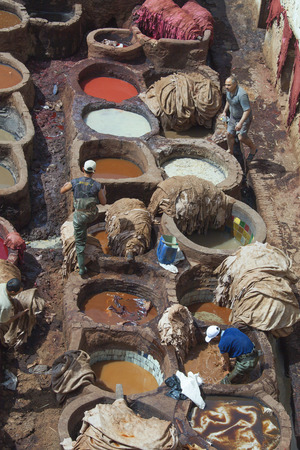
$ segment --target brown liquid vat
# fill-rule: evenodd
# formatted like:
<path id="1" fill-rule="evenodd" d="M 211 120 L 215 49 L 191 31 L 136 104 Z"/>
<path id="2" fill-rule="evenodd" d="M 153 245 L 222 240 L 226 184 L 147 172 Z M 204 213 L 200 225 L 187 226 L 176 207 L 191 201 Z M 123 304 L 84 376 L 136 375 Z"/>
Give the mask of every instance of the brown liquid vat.
<path id="1" fill-rule="evenodd" d="M 144 35 L 137 26 L 132 27 L 133 35 L 142 46 L 146 56 L 154 65 L 156 69 L 166 68 L 198 70 L 199 65 L 206 64 L 206 60 L 208 51 L 211 34 L 210 30 L 205 30 L 202 41 L 196 40 L 181 40 L 161 38 L 157 40 Z"/>
<path id="2" fill-rule="evenodd" d="M 0 89 L 0 101 L 4 101 L 15 92 L 19 92 L 22 96 L 26 105 L 29 109 L 33 107 L 35 94 L 33 81 L 32 81 L 29 70 L 27 69 L 25 65 L 8 53 L 0 53 L 0 63 L 5 64 L 10 66 L 21 74 L 22 78 L 20 82 L 13 86 L 8 88 L 4 88 Z"/>
<path id="3" fill-rule="evenodd" d="M 0 29 L 0 47 L 2 52 L 7 52 L 9 53 L 22 62 L 26 62 L 31 51 L 32 45 L 30 37 L 29 28 L 29 17 L 25 7 L 19 3 L 13 1 L 5 0 L 0 0 L 0 10 L 6 11 L 14 14 L 19 18 L 21 22 L 11 27 L 5 28 Z"/>
<path id="4" fill-rule="evenodd" d="M 189 139 L 182 140 L 156 139 L 156 146 L 151 149 L 156 155 L 160 167 L 171 159 L 180 158 L 197 158 L 209 160 L 223 171 L 225 175 L 225 179 L 220 183 L 216 185 L 227 194 L 235 198 L 240 198 L 240 188 L 242 180 L 242 169 L 237 161 L 234 157 L 223 150 L 217 145 L 204 139 L 199 139 L 195 140 Z M 166 172 L 162 169 L 164 178 L 167 178 Z"/>
<path id="5" fill-rule="evenodd" d="M 233 254 L 237 250 L 211 248 L 202 246 L 194 243 L 178 229 L 173 219 L 164 213 L 161 218 L 160 229 L 161 227 L 161 234 L 171 235 L 176 237 L 178 243 L 180 248 L 184 253 L 188 260 L 196 263 L 201 260 L 205 264 L 209 265 L 213 268 L 215 268 L 227 257 Z M 225 224 L 225 230 L 227 226 L 236 234 L 235 227 L 241 228 L 241 233 L 238 235 L 243 237 L 244 229 L 250 243 L 257 242 L 265 242 L 267 235 L 266 226 L 261 216 L 253 209 L 244 203 L 238 200 L 235 200 L 232 209 L 232 216 L 228 218 Z"/>
<path id="6" fill-rule="evenodd" d="M 107 57 L 117 61 L 129 61 L 138 59 L 143 53 L 142 46 L 133 35 L 131 30 L 118 28 L 104 28 L 95 30 L 89 33 L 87 37 L 88 53 L 88 57 L 91 58 Z M 108 45 L 101 42 L 105 39 L 127 45 L 121 48 Z"/>
<path id="7" fill-rule="evenodd" d="M 16 183 L 14 186 L 0 190 L 0 215 L 13 224 L 18 230 L 24 226 L 29 222 L 31 215 L 31 209 L 29 193 L 27 165 L 22 147 L 18 144 L 4 143 L 0 144 L 0 164 L 7 168 L 14 176 Z"/>
<path id="8" fill-rule="evenodd" d="M 158 267 L 152 267 L 148 264 L 138 263 L 137 262 L 132 264 L 120 261 L 121 258 L 113 258 L 104 256 L 99 263 L 101 267 L 101 273 L 85 280 L 76 273 L 72 273 L 69 277 L 64 290 L 63 304 L 64 308 L 64 330 L 67 342 L 71 342 L 74 329 L 79 328 L 101 329 L 108 333 L 112 330 L 116 333 L 126 330 L 151 329 L 153 333 L 157 333 L 157 324 L 164 309 L 169 306 L 167 291 L 164 286 L 163 274 L 160 273 Z M 134 326 L 133 324 L 115 325 L 94 322 L 88 315 L 83 312 L 83 308 L 87 300 L 99 293 L 104 291 L 115 292 L 121 292 L 132 294 L 138 298 L 143 298 L 151 302 L 158 315 L 146 323 Z M 120 316 L 120 323 L 123 319 Z"/>
<path id="9" fill-rule="evenodd" d="M 244 393 L 237 390 L 233 393 L 223 391 L 215 392 L 210 392 L 210 388 L 203 388 L 205 395 L 212 399 L 216 396 L 228 396 L 228 399 L 236 398 L 237 401 L 244 399 L 248 399 L 257 402 L 270 409 L 271 409 L 279 425 L 280 433 L 280 439 L 274 450 L 278 450 L 289 449 L 290 447 L 292 436 L 292 428 L 290 419 L 282 404 L 277 401 L 268 394 L 262 391 L 257 391 L 251 387 Z M 177 403 L 174 421 L 180 434 L 180 442 L 184 445 L 188 443 L 201 445 L 205 448 L 214 449 L 213 443 L 210 444 L 201 437 L 190 425 L 188 420 L 193 406 L 191 401 L 187 401 L 185 402 Z"/>
<path id="10" fill-rule="evenodd" d="M 0 116 L 0 128 L 12 134 L 17 142 L 22 146 L 27 163 L 30 163 L 33 150 L 33 140 L 35 132 L 30 112 L 29 111 L 20 92 L 14 92 L 9 96 L 1 100 L 0 103 L 1 110 L 4 110 L 7 114 Z M 0 140 L 0 144 L 5 142 Z"/>
<path id="11" fill-rule="evenodd" d="M 60 2 L 59 6 L 54 7 L 49 6 L 49 2 L 45 2 L 45 6 L 41 6 L 36 9 L 33 2 L 29 2 L 28 10 L 31 14 L 29 19 L 31 40 L 32 40 L 32 56 L 44 58 L 49 58 L 56 59 L 65 58 L 75 53 L 78 49 L 82 40 L 84 30 L 83 19 L 82 4 L 76 3 L 68 9 L 62 7 Z M 61 13 L 61 21 L 57 20 L 52 20 L 51 13 L 56 14 L 58 20 Z M 64 15 L 69 15 L 70 19 L 65 21 Z M 39 12 L 41 16 L 45 13 L 44 18 L 39 16 Z M 48 15 L 49 20 L 45 19 Z"/>
<path id="12" fill-rule="evenodd" d="M 142 170 L 143 174 L 138 177 L 118 179 L 108 179 L 94 178 L 101 182 L 106 186 L 107 196 L 107 202 L 111 204 L 117 200 L 124 197 L 124 192 L 126 192 L 126 197 L 138 198 L 147 205 L 158 183 L 162 182 L 161 172 L 156 165 L 155 159 L 147 145 L 139 140 L 130 140 L 103 137 L 102 139 L 86 141 L 75 140 L 70 150 L 70 173 L 72 179 L 83 176 L 81 169 L 84 163 L 88 159 L 101 160 L 101 158 L 116 158 L 125 159 L 135 164 Z"/>
<path id="13" fill-rule="evenodd" d="M 2 217 L 0 217 L 0 237 L 4 240 L 5 240 L 8 234 L 16 231 L 9 221 L 6 220 Z M 13 264 L 17 265 L 18 259 L 18 250 L 15 250 L 7 247 L 8 252 L 8 256 L 7 261 Z"/>

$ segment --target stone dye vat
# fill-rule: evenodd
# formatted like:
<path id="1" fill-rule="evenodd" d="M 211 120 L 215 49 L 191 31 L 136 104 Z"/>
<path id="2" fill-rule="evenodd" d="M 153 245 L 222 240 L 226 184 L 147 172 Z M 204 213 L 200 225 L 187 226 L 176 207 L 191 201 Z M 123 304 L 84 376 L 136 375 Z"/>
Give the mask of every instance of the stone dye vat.
<path id="1" fill-rule="evenodd" d="M 157 272 L 141 263 L 137 264 L 138 273 L 144 273 L 143 281 L 138 275 L 128 275 L 128 269 L 129 265 L 125 262 L 121 263 L 121 258 L 108 258 L 104 255 L 100 262 L 101 273 L 89 279 L 79 279 L 74 272 L 69 277 L 64 298 L 64 308 L 66 335 L 70 334 L 74 323 L 80 323 L 82 327 L 113 329 L 119 331 L 123 329 L 128 330 L 149 327 L 156 327 L 160 315 L 168 304 L 167 293 Z M 74 287 L 72 296 L 70 294 L 70 287 L 74 282 Z M 102 294 L 97 298 L 97 294 Z"/>
<path id="2" fill-rule="evenodd" d="M 22 96 L 28 108 L 32 108 L 34 101 L 34 86 L 28 70 L 25 65 L 13 57 L 8 53 L 0 53 L 0 67 L 2 67 L 2 76 L 0 71 L 0 100 L 2 101 L 14 93 L 19 92 Z"/>
<path id="3" fill-rule="evenodd" d="M 99 351 L 91 354 L 90 364 L 96 375 L 96 380 L 97 386 L 106 391 L 115 392 L 116 384 L 122 384 L 124 395 L 139 394 L 157 389 L 159 385 L 163 383 L 163 374 L 160 369 L 159 363 L 149 354 L 139 351 L 136 352 L 129 350 L 109 349 Z"/>
<path id="4" fill-rule="evenodd" d="M 1 170 L 7 174 L 12 176 L 13 183 L 10 176 L 10 186 L 0 188 L 0 215 L 9 221 L 18 229 L 24 226 L 29 222 L 31 214 L 30 200 L 29 195 L 27 166 L 22 148 L 19 144 L 4 143 L 0 145 L 0 166 Z"/>
<path id="5" fill-rule="evenodd" d="M 15 231 L 14 227 L 6 220 L 2 217 L 0 217 L 0 259 L 4 259 L 13 264 L 17 264 L 18 258 L 18 250 L 16 250 L 9 248 L 5 246 L 4 242 L 8 234 Z"/>
<path id="6" fill-rule="evenodd" d="M 135 112 L 114 108 L 104 108 L 100 109 L 96 109 L 83 114 L 83 119 L 87 126 L 98 133 L 124 137 L 140 137 L 150 133 L 151 127 L 147 119 L 143 116 Z"/>
<path id="7" fill-rule="evenodd" d="M 194 175 L 211 182 L 216 185 L 228 195 L 239 198 L 240 194 L 240 187 L 242 179 L 242 170 L 236 159 L 231 155 L 221 149 L 215 144 L 204 139 L 190 140 L 181 141 L 168 139 L 160 141 L 153 150 L 157 156 L 159 165 L 164 171 L 164 177 Z"/>
<path id="8" fill-rule="evenodd" d="M 81 4 L 77 3 L 70 7 L 64 7 L 62 6 L 51 8 L 48 2 L 43 2 L 36 8 L 33 2 L 28 2 L 27 9 L 30 16 L 30 32 L 33 43 L 33 48 L 32 52 L 35 57 L 59 59 L 68 57 L 77 51 L 81 42 L 83 34 L 82 17 L 82 8 Z"/>
<path id="9" fill-rule="evenodd" d="M 34 129 L 30 113 L 23 99 L 22 95 L 18 92 L 14 92 L 8 97 L 3 98 L 0 102 L 1 115 L 0 116 L 0 142 L 17 142 L 22 146 L 26 160 L 29 163 L 32 155 L 33 145 Z"/>
<path id="10" fill-rule="evenodd" d="M 266 238 L 266 227 L 264 221 L 258 213 L 247 205 L 237 200 L 233 203 L 232 214 L 223 227 L 219 229 L 221 233 L 225 233 L 225 237 L 220 237 L 224 248 L 216 248 L 207 246 L 208 240 L 204 239 L 202 245 L 193 242 L 190 237 L 182 234 L 177 227 L 173 219 L 164 213 L 161 220 L 161 229 L 163 234 L 169 234 L 175 236 L 178 242 L 180 247 L 184 252 L 187 258 L 199 261 L 202 256 L 207 256 L 207 260 L 210 260 L 211 264 L 216 266 L 224 259 L 228 256 L 234 253 L 234 249 L 230 248 L 232 236 L 239 242 L 239 245 L 246 245 L 255 241 L 264 242 Z M 224 246 L 224 241 L 229 244 Z M 210 245 L 215 244 L 212 240 Z"/>
<path id="11" fill-rule="evenodd" d="M 162 38 L 157 40 L 144 35 L 136 25 L 132 28 L 135 39 L 142 45 L 146 57 L 154 64 L 156 69 L 167 68 L 182 69 L 197 70 L 198 66 L 202 64 L 206 64 L 207 53 L 208 51 L 211 34 L 210 30 L 206 30 L 201 41 L 197 40 L 182 40 Z"/>
<path id="12" fill-rule="evenodd" d="M 152 305 L 150 300 L 125 292 L 113 291 L 102 291 L 89 298 L 82 307 L 82 311 L 91 318 L 94 322 L 112 325 L 140 325 L 148 322 L 157 316 L 156 308 Z"/>
<path id="13" fill-rule="evenodd" d="M 8 52 L 22 62 L 26 62 L 31 51 L 31 42 L 29 36 L 29 30 L 28 25 L 29 17 L 24 6 L 16 2 L 7 0 L 0 0 L 0 47 L 2 52 Z"/>
<path id="14" fill-rule="evenodd" d="M 137 95 L 139 93 L 134 86 L 127 82 L 116 78 L 108 77 L 96 77 L 84 81 L 80 84 L 82 88 L 86 94 L 109 101 L 119 103 L 124 100 L 129 99 Z"/>
<path id="15" fill-rule="evenodd" d="M 106 169 L 107 173 L 102 175 L 95 173 L 94 178 L 106 186 L 107 202 L 110 204 L 123 197 L 126 190 L 126 197 L 138 198 L 147 204 L 158 183 L 162 180 L 161 173 L 157 166 L 153 155 L 147 145 L 140 141 L 128 141 L 111 137 L 113 138 L 104 138 L 97 140 L 90 140 L 89 142 L 75 141 L 71 149 L 71 158 L 70 165 L 71 179 L 82 176 L 81 168 L 87 159 L 92 159 L 97 161 L 97 170 L 101 171 Z M 110 165 L 115 173 L 108 174 Z M 125 165 L 126 163 L 132 172 L 133 168 L 135 173 L 129 172 Z M 122 168 L 128 172 L 121 174 Z"/>
<path id="16" fill-rule="evenodd" d="M 109 57 L 111 59 L 118 61 L 130 61 L 138 58 L 143 54 L 142 45 L 138 42 L 129 29 L 107 28 L 94 30 L 87 35 L 88 57 L 91 58 Z"/>

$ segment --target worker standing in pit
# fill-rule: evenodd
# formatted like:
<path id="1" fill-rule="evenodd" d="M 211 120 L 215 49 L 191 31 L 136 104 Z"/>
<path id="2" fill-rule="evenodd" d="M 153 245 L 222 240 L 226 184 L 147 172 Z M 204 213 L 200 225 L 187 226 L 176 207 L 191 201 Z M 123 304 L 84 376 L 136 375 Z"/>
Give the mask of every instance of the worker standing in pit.
<path id="1" fill-rule="evenodd" d="M 73 192 L 74 213 L 73 218 L 74 233 L 79 272 L 82 277 L 87 271 L 84 262 L 84 253 L 87 237 L 87 226 L 97 218 L 98 213 L 97 204 L 106 205 L 106 191 L 105 186 L 103 186 L 92 178 L 96 168 L 96 164 L 94 160 L 89 160 L 84 163 L 82 170 L 85 176 L 74 179 L 64 184 L 60 191 L 62 194 L 72 190 Z"/>

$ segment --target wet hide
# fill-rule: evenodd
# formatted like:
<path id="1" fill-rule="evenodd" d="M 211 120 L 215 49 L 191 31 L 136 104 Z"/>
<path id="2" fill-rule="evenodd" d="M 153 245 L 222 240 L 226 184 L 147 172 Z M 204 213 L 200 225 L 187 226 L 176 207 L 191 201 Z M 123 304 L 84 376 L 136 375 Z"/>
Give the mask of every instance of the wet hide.
<path id="1" fill-rule="evenodd" d="M 21 273 L 19 269 L 13 264 L 6 260 L 4 260 L 0 259 L 0 283 L 7 283 L 10 279 L 15 278 L 21 280 Z"/>
<path id="2" fill-rule="evenodd" d="M 14 321 L 7 327 L 7 331 L 2 334 L 0 329 L 0 339 L 5 346 L 16 348 L 27 342 L 28 337 L 30 336 L 33 328 L 36 323 L 36 316 L 42 312 L 45 303 L 44 300 L 37 295 L 36 288 L 32 288 L 21 292 L 11 299 L 14 305 L 15 314 L 29 308 L 29 311 Z"/>
<path id="3" fill-rule="evenodd" d="M 52 376 L 51 380 L 52 388 L 56 395 L 57 400 L 60 404 L 65 400 L 66 396 L 80 387 L 95 383 L 96 376 L 89 363 L 90 357 L 86 352 L 80 350 L 76 351 L 70 350 L 58 357 L 54 362 L 52 368 Z"/>
<path id="4" fill-rule="evenodd" d="M 124 198 L 117 201 L 110 206 L 106 214 L 106 230 L 108 238 L 108 244 L 112 254 L 115 256 L 126 256 L 131 252 L 134 256 L 143 254 L 149 249 L 151 240 L 151 217 L 143 202 L 136 199 Z"/>
<path id="5" fill-rule="evenodd" d="M 183 362 L 188 353 L 190 348 L 196 344 L 195 328 L 192 315 L 188 308 L 179 304 L 175 304 L 166 309 L 158 324 L 158 329 L 162 345 L 172 345 L 174 348 L 178 356 Z"/>
<path id="6" fill-rule="evenodd" d="M 135 13 L 137 16 L 136 24 L 142 32 L 147 36 L 156 39 L 167 38 L 171 39 L 194 40 L 199 36 L 203 36 L 203 32 L 190 15 L 182 9 L 171 0 L 146 0 L 140 8 Z"/>
<path id="7" fill-rule="evenodd" d="M 197 124 L 208 128 L 212 128 L 212 119 L 217 113 L 221 106 L 221 93 L 219 83 L 215 81 L 214 76 L 210 76 L 210 72 L 208 69 L 207 73 L 192 73 L 188 74 L 180 73 L 176 73 L 162 78 L 149 87 L 145 93 L 141 93 L 139 96 L 149 108 L 154 115 L 159 118 L 164 129 L 166 130 L 171 129 L 179 131 L 184 131 Z"/>
<path id="8" fill-rule="evenodd" d="M 292 85 L 290 90 L 289 103 L 289 114 L 287 123 L 289 127 L 290 126 L 296 114 L 297 108 L 298 103 L 300 98 L 300 56 L 299 43 L 296 39 L 295 46 L 295 57 L 293 69 L 294 75 L 293 73 L 293 78 Z M 299 122 L 299 128 L 300 126 L 300 120 Z"/>
<path id="9" fill-rule="evenodd" d="M 189 235 L 196 231 L 200 234 L 205 234 L 209 228 L 216 229 L 220 228 L 231 214 L 232 207 L 234 200 L 227 196 L 217 187 L 212 183 L 194 176 L 177 176 L 168 178 L 159 184 L 152 196 L 148 208 L 153 217 L 165 213 L 173 218 L 177 226 L 182 233 Z"/>
<path id="10" fill-rule="evenodd" d="M 7 247 L 16 250 L 18 250 L 18 254 L 19 262 L 23 264 L 24 258 L 24 253 L 26 249 L 26 245 L 24 240 L 21 237 L 19 233 L 15 232 L 10 232 L 6 237 L 4 244 Z"/>
<path id="11" fill-rule="evenodd" d="M 230 320 L 234 324 L 243 323 L 254 328 L 265 331 L 270 331 L 276 337 L 289 335 L 292 331 L 292 325 L 300 320 L 300 312 L 297 300 L 291 286 L 298 280 L 291 267 L 291 260 L 280 250 L 268 244 L 254 243 L 241 248 L 233 255 L 225 259 L 215 271 L 219 276 L 216 290 L 215 303 L 232 309 Z"/>
<path id="12" fill-rule="evenodd" d="M 212 44 L 213 38 L 214 19 L 210 12 L 206 9 L 198 4 L 196 0 L 189 0 L 183 5 L 182 10 L 189 14 L 200 29 L 201 31 L 201 36 L 203 36 L 206 30 L 211 30 L 210 44 Z"/>
<path id="13" fill-rule="evenodd" d="M 124 399 L 118 399 L 112 405 L 106 404 L 99 404 L 92 410 L 85 412 L 83 423 L 80 434 L 75 443 L 73 442 L 74 450 L 86 450 L 90 449 L 97 450 L 129 449 L 158 450 L 174 450 L 178 448 L 178 436 L 175 427 L 171 422 L 152 417 L 149 419 L 144 419 L 135 413 L 128 407 Z"/>
<path id="14" fill-rule="evenodd" d="M 69 274 L 77 269 L 78 269 L 76 248 L 75 243 L 73 223 L 72 221 L 66 221 L 61 228 L 61 237 L 63 245 L 63 257 L 64 257 L 61 270 L 64 278 L 68 277 Z M 99 257 L 103 255 L 102 247 L 98 239 L 88 234 L 85 248 L 84 252 L 85 258 L 85 264 L 88 264 L 90 262 L 97 262 Z"/>

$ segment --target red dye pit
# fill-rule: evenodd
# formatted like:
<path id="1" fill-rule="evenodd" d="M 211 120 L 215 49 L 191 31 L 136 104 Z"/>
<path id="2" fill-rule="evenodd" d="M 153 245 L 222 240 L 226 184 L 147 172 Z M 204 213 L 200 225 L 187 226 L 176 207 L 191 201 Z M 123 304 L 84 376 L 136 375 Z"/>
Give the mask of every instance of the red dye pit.
<path id="1" fill-rule="evenodd" d="M 131 178 L 140 177 L 143 173 L 139 167 L 135 164 L 130 161 L 122 159 L 114 158 L 104 158 L 102 159 L 96 160 L 96 165 L 95 176 L 101 178 L 110 179 Z"/>
<path id="2" fill-rule="evenodd" d="M 0 239 L 0 259 L 5 260 L 7 260 L 8 256 L 8 250 L 6 246 L 4 245 L 4 241 L 1 237 Z"/>
<path id="3" fill-rule="evenodd" d="M 137 95 L 138 93 L 137 89 L 131 84 L 125 81 L 116 78 L 102 77 L 99 77 L 91 79 L 85 80 L 81 82 L 81 87 L 85 93 L 91 96 L 103 99 L 117 103 L 119 103 L 125 100 L 133 97 Z"/>

